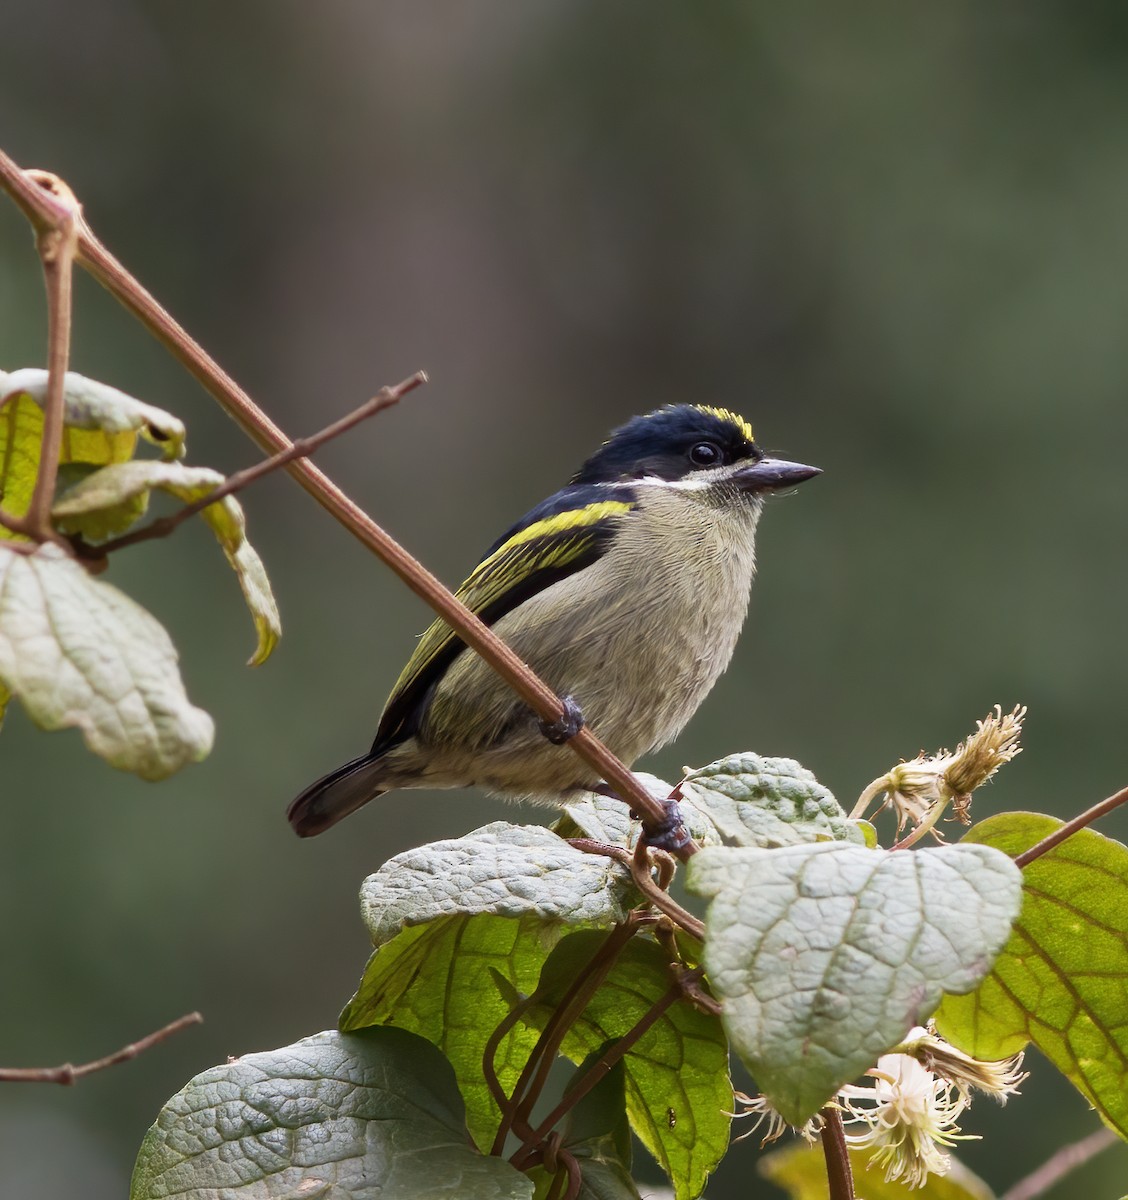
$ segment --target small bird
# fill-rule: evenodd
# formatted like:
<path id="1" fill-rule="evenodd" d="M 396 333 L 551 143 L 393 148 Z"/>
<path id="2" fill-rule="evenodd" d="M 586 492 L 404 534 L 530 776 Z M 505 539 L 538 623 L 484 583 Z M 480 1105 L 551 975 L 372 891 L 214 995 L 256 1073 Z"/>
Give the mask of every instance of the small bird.
<path id="1" fill-rule="evenodd" d="M 649 751 L 668 743 L 682 730 L 729 663 L 748 607 L 755 567 L 754 540 L 766 492 L 800 483 L 820 473 L 818 468 L 766 456 L 746 419 L 724 408 L 677 403 L 634 418 L 614 432 L 562 489 L 534 508 L 493 544 L 456 594 L 564 699 L 574 727 L 548 728 L 489 666 L 439 618 L 424 632 L 384 708 L 371 750 L 311 784 L 290 805 L 287 817 L 298 836 L 315 836 L 377 796 L 397 788 L 479 786 L 495 794 L 550 804 L 601 784 L 597 774 L 562 742 L 583 722 L 628 766 Z"/>

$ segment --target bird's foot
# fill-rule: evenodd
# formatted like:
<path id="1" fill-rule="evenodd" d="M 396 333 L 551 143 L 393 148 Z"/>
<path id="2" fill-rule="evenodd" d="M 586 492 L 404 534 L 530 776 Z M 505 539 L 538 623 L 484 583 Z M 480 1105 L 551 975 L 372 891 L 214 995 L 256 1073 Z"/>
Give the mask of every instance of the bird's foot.
<path id="1" fill-rule="evenodd" d="M 665 818 L 658 826 L 643 830 L 641 839 L 647 846 L 675 854 L 686 846 L 691 840 L 689 832 L 684 823 L 679 803 L 673 799 L 668 799 L 664 802 Z"/>
<path id="2" fill-rule="evenodd" d="M 578 704 L 572 696 L 568 695 L 560 698 L 564 711 L 562 717 L 552 722 L 540 720 L 539 725 L 540 730 L 547 740 L 556 745 L 562 745 L 576 736 L 584 726 L 584 717 Z"/>

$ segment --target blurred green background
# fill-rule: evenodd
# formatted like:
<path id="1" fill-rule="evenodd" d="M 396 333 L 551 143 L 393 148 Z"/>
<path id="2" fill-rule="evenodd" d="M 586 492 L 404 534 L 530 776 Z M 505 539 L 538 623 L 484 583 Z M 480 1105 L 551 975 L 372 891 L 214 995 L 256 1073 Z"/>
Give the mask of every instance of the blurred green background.
<path id="1" fill-rule="evenodd" d="M 376 518 L 452 584 L 511 520 L 558 486 L 616 423 L 663 402 L 692 399 L 741 409 L 767 447 L 822 466 L 826 476 L 766 513 L 751 622 L 731 669 L 677 745 L 644 764 L 665 775 L 745 747 L 799 758 L 846 802 L 897 759 L 958 741 L 994 703 L 1030 705 L 1025 754 L 976 800 L 976 816 L 1016 806 L 1068 816 L 1124 785 L 1128 287 L 1128 9 L 1122 3 L 860 4 L 457 3 L 265 0 L 8 0 L 0 9 L 0 144 L 21 163 L 63 174 L 104 240 L 290 433 L 309 433 L 421 366 L 433 376 L 428 388 L 321 453 L 318 461 Z M 89 757 L 76 734 L 42 735 L 14 708 L 2 738 L 0 1062 L 30 1066 L 94 1058 L 195 1007 L 207 1024 L 73 1089 L 8 1085 L 0 1094 L 0 1196 L 121 1198 L 139 1141 L 163 1101 L 203 1067 L 332 1026 L 367 957 L 355 899 L 362 877 L 403 847 L 521 814 L 476 794 L 400 794 L 317 841 L 298 842 L 282 818 L 287 801 L 308 780 L 367 747 L 383 700 L 429 613 L 285 477 L 245 496 L 250 529 L 279 594 L 287 636 L 268 665 L 245 670 L 253 636 L 234 580 L 203 526 L 120 555 L 108 576 L 152 608 L 176 638 L 191 696 L 218 720 L 215 753 L 168 783 L 148 786 Z M 254 448 L 146 334 L 86 277 L 79 278 L 73 366 L 184 417 L 191 461 L 231 470 L 256 460 Z M 990 1135 L 960 1154 L 1000 1189 L 1097 1123 L 1074 1092 L 1031 1054 L 1032 1078 L 1003 1114 L 981 1101 L 967 1124 Z M 38 266 L 24 219 L 0 203 L 0 366 L 42 364 L 45 322 Z M 1118 1147 L 1052 1194 L 1114 1198 L 1126 1189 L 1128 1155 Z M 739 1146 L 709 1188 L 712 1199 L 750 1195 L 754 1143 Z"/>

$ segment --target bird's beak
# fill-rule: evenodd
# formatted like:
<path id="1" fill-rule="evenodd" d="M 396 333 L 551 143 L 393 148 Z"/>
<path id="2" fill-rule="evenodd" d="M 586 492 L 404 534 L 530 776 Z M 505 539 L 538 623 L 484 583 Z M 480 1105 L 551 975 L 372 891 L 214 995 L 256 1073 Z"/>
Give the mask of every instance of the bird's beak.
<path id="1" fill-rule="evenodd" d="M 741 490 L 749 492 L 778 489 L 801 483 L 822 473 L 820 468 L 779 459 L 765 457 L 739 470 L 733 477 L 733 481 Z"/>

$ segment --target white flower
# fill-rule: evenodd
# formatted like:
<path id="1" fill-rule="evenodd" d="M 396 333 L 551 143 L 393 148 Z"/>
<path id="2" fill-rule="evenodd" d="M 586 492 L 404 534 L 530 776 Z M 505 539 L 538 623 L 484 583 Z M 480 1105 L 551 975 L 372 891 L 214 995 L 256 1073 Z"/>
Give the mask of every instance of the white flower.
<path id="1" fill-rule="evenodd" d="M 875 1079 L 872 1087 L 852 1085 L 839 1090 L 840 1104 L 849 1122 L 865 1124 L 865 1132 L 847 1135 L 846 1140 L 852 1148 L 873 1150 L 870 1165 L 884 1168 L 886 1182 L 901 1180 L 909 1187 L 922 1187 L 930 1173 L 943 1174 L 950 1168 L 950 1158 L 939 1149 L 976 1136 L 959 1134 L 958 1119 L 970 1102 L 968 1095 L 950 1083 L 931 1074 L 916 1059 L 903 1054 L 882 1055 L 876 1067 L 866 1074 Z"/>
<path id="2" fill-rule="evenodd" d="M 755 1117 L 751 1127 L 735 1139 L 733 1143 L 741 1141 L 753 1135 L 766 1123 L 767 1127 L 760 1143 L 762 1147 L 779 1139 L 790 1127 L 765 1096 L 750 1096 L 742 1092 L 737 1091 L 734 1098 L 742 1107 L 742 1111 L 730 1115 L 737 1119 L 748 1117 Z M 815 1141 L 824 1123 L 820 1115 L 816 1114 L 803 1125 L 795 1130 L 809 1142 Z"/>

